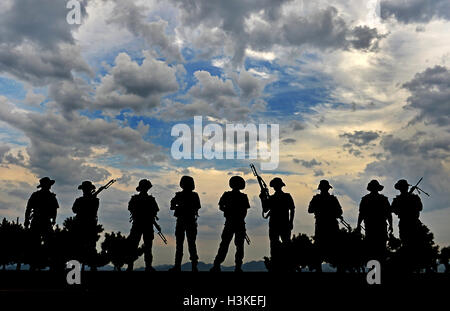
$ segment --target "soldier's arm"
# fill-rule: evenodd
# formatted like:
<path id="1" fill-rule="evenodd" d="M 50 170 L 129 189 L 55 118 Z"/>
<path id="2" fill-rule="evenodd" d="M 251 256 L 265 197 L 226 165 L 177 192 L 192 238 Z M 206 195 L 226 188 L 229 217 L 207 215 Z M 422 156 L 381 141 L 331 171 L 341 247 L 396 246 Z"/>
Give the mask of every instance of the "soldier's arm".
<path id="1" fill-rule="evenodd" d="M 308 209 L 308 213 L 315 213 L 316 210 L 315 205 L 315 197 L 312 197 L 314 198 L 310 201 Z"/>
<path id="2" fill-rule="evenodd" d="M 79 199 L 76 199 L 72 207 L 72 211 L 76 214 L 80 213 L 79 212 Z"/>
<path id="3" fill-rule="evenodd" d="M 225 192 L 221 197 L 218 204 L 219 206 L 219 211 L 220 209 L 223 213 L 225 211 L 226 205 L 226 200 L 227 192 Z"/>
<path id="4" fill-rule="evenodd" d="M 398 206 L 398 202 L 397 198 L 394 198 L 392 202 L 391 208 L 391 212 L 397 215 L 398 215 L 398 210 L 399 212 Z"/>
<path id="5" fill-rule="evenodd" d="M 52 211 L 51 218 L 53 223 L 56 223 L 57 211 L 57 210 L 59 207 L 58 201 L 55 194 L 52 194 L 53 198 L 53 207 L 51 213 Z"/>
<path id="6" fill-rule="evenodd" d="M 419 212 L 423 210 L 423 205 L 421 200 L 419 196 L 417 194 L 416 196 L 417 208 Z"/>
<path id="7" fill-rule="evenodd" d="M 155 198 L 152 196 L 152 201 L 153 201 L 152 203 L 154 207 L 156 213 L 155 214 L 156 216 L 157 212 L 159 212 L 159 207 L 157 203 Z"/>
<path id="8" fill-rule="evenodd" d="M 260 194 L 260 196 L 262 208 L 264 212 L 268 212 L 271 208 L 271 201 L 270 196 L 267 198 L 266 198 Z"/>
<path id="9" fill-rule="evenodd" d="M 245 194 L 244 193 L 245 197 L 245 201 L 244 199 L 245 203 L 244 203 L 245 205 L 245 210 L 248 210 L 250 207 L 248 196 Z"/>
<path id="10" fill-rule="evenodd" d="M 391 207 L 388 199 L 386 196 L 385 202 L 386 200 L 385 205 L 386 216 L 389 226 L 389 231 L 393 232 L 393 225 L 392 218 Z"/>
<path id="11" fill-rule="evenodd" d="M 170 210 L 175 210 L 177 206 L 177 200 L 178 202 L 177 198 L 178 194 L 177 192 L 174 197 L 171 199 L 170 206 Z"/>
<path id="12" fill-rule="evenodd" d="M 289 193 L 289 199 L 288 197 L 289 202 L 290 218 L 289 222 L 290 220 L 291 229 L 291 231 L 293 227 L 293 223 L 295 214 L 295 205 L 292 197 Z"/>
<path id="13" fill-rule="evenodd" d="M 194 192 L 195 193 L 195 197 L 194 201 L 195 199 L 194 206 L 195 210 L 197 211 L 201 208 L 201 204 L 200 199 L 198 193 Z"/>
<path id="14" fill-rule="evenodd" d="M 25 214 L 25 224 L 24 222 L 25 227 L 27 227 L 29 226 L 31 214 L 33 209 L 34 201 L 34 194 L 32 194 L 27 203 Z"/>
<path id="15" fill-rule="evenodd" d="M 358 229 L 361 228 L 361 224 L 364 219 L 364 198 L 363 198 L 360 203 L 359 207 L 359 211 L 357 223 L 357 227 Z"/>

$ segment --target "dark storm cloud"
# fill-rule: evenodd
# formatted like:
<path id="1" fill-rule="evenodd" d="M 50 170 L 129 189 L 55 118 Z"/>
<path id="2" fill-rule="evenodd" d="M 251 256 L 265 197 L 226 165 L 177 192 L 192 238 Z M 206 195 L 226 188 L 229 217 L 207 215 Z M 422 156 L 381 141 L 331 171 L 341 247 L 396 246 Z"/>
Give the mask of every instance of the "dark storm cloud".
<path id="1" fill-rule="evenodd" d="M 381 12 L 381 16 L 383 19 L 394 18 L 398 21 L 404 23 L 427 23 L 434 18 L 438 18 L 448 20 L 450 19 L 450 2 L 447 0 L 411 0 L 407 1 L 399 0 L 382 0 L 380 4 Z"/>
<path id="2" fill-rule="evenodd" d="M 435 66 L 415 75 L 415 77 L 409 82 L 404 84 L 403 87 L 410 91 L 412 95 L 407 99 L 408 105 L 405 107 L 417 109 L 419 113 L 417 117 L 413 122 L 420 121 L 426 121 L 434 123 L 441 126 L 448 126 L 450 123 L 450 72 L 446 67 L 440 66 Z"/>

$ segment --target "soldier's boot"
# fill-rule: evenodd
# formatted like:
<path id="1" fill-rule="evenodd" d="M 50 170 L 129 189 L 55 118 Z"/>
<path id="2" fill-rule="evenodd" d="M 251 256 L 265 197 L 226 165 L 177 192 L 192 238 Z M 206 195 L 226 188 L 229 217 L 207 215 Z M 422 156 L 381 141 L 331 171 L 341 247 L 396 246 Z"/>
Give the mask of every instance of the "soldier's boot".
<path id="1" fill-rule="evenodd" d="M 168 271 L 173 272 L 180 272 L 181 270 L 181 265 L 177 264 L 176 263 L 173 267 L 168 270 Z"/>
<path id="2" fill-rule="evenodd" d="M 134 268 L 134 264 L 132 263 L 128 263 L 128 266 L 126 271 L 128 272 L 132 272 Z"/>
<path id="3" fill-rule="evenodd" d="M 176 252 L 175 261 L 175 263 L 173 267 L 168 270 L 171 272 L 180 272 L 181 270 L 182 254 L 180 257 L 180 252 Z"/>
<path id="4" fill-rule="evenodd" d="M 236 263 L 235 265 L 235 269 L 234 271 L 239 273 L 242 272 L 243 272 L 242 267 L 242 263 Z"/>
<path id="5" fill-rule="evenodd" d="M 221 272 L 221 269 L 220 264 L 216 263 L 215 262 L 213 266 L 210 270 L 210 272 Z"/>
<path id="6" fill-rule="evenodd" d="M 151 265 L 149 266 L 146 265 L 145 270 L 147 272 L 155 272 L 156 271 L 155 268 L 154 269 Z"/>
<path id="7" fill-rule="evenodd" d="M 192 272 L 198 272 L 198 267 L 197 269 L 198 262 L 196 261 L 192 261 Z"/>

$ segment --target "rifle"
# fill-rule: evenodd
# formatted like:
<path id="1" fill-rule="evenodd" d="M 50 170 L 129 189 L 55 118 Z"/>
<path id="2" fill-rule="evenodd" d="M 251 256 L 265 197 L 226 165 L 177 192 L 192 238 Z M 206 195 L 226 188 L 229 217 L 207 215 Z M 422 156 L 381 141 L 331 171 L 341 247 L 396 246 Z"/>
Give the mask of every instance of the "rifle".
<path id="1" fill-rule="evenodd" d="M 156 221 L 156 218 L 154 221 L 154 225 L 157 230 L 157 233 L 158 235 L 164 243 L 165 244 L 167 245 L 167 240 L 166 238 L 161 231 L 161 227 L 159 225 Z"/>
<path id="2" fill-rule="evenodd" d="M 340 221 L 342 225 L 344 225 L 348 231 L 351 231 L 352 229 L 349 223 L 342 217 L 343 218 L 339 218 Z M 363 225 L 360 225 L 360 226 L 365 232 L 365 229 Z"/>
<path id="3" fill-rule="evenodd" d="M 106 184 L 105 185 L 98 188 L 97 191 L 95 191 L 93 190 L 92 194 L 94 197 L 98 195 L 98 194 L 104 190 L 109 188 L 112 184 L 116 182 L 116 181 L 117 180 L 113 179 L 111 180 Z"/>
<path id="4" fill-rule="evenodd" d="M 422 189 L 418 187 L 418 186 L 422 180 L 424 178 L 422 177 L 421 177 L 418 182 L 414 186 L 410 185 L 408 186 L 412 186 L 410 190 L 409 189 L 409 194 L 412 194 L 416 189 L 418 193 L 420 195 L 422 193 L 427 194 L 425 195 L 430 196 L 429 194 Z"/>
<path id="5" fill-rule="evenodd" d="M 245 237 L 245 241 L 246 241 L 249 246 L 251 242 L 249 237 L 246 232 L 244 239 Z"/>
<path id="6" fill-rule="evenodd" d="M 262 178 L 257 172 L 255 166 L 252 164 L 250 164 L 250 167 L 254 176 L 256 177 L 260 187 L 261 191 L 261 197 L 260 195 L 261 201 L 268 200 L 269 198 L 269 189 L 268 189 L 266 184 Z M 262 216 L 265 220 L 266 219 L 270 216 L 270 210 L 269 212 L 264 209 L 264 206 L 262 212 Z M 264 214 L 267 212 L 268 212 L 266 215 Z"/>

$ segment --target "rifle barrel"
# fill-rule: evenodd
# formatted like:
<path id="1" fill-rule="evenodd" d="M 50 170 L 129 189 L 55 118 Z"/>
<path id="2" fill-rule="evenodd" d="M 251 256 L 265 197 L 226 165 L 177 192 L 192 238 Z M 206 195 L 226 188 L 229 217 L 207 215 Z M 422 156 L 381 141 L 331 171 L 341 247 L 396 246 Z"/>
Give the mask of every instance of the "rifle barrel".
<path id="1" fill-rule="evenodd" d="M 158 234 L 164 243 L 165 244 L 167 245 L 167 240 L 161 231 L 159 231 Z"/>

